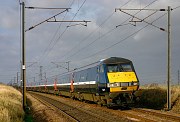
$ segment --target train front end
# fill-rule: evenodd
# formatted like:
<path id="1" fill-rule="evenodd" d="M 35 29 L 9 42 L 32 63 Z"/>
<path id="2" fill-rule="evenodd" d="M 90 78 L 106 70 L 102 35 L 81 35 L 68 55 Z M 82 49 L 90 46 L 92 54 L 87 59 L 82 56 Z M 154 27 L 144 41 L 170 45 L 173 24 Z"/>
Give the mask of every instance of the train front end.
<path id="1" fill-rule="evenodd" d="M 134 92 L 138 90 L 139 86 L 139 81 L 132 63 L 130 60 L 122 58 L 113 57 L 104 61 L 106 71 L 107 87 L 109 90 L 109 95 L 108 103 L 111 104 L 113 104 L 112 103 L 117 105 L 118 104 L 122 105 L 123 104 L 132 103 L 134 100 L 135 99 Z"/>

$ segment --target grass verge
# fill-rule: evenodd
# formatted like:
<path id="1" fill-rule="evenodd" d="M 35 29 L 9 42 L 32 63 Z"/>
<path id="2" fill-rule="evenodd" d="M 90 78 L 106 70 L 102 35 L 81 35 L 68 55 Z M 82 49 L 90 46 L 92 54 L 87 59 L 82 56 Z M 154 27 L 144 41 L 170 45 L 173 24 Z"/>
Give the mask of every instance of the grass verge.
<path id="1" fill-rule="evenodd" d="M 5 86 L 7 85 L 0 84 L 0 122 L 23 122 L 24 114 L 24 112 L 22 106 L 22 97 L 21 93 L 17 90 L 10 86 Z"/>

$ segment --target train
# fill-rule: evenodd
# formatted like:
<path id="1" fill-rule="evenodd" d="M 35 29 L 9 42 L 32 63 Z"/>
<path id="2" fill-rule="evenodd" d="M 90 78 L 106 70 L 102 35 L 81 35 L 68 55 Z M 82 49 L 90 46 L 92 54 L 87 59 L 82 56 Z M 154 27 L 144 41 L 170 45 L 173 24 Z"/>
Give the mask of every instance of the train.
<path id="1" fill-rule="evenodd" d="M 131 60 L 119 57 L 110 57 L 85 66 L 56 76 L 56 77 L 51 78 L 47 78 L 44 82 L 40 84 L 32 83 L 26 86 L 26 89 L 30 91 L 35 91 L 40 92 L 51 93 L 64 96 L 69 97 L 83 101 L 89 101 L 94 102 L 100 105 L 104 105 L 108 107 L 119 106 L 128 106 L 129 103 L 133 103 L 135 99 L 136 99 L 134 94 L 139 88 L 139 81 L 132 62 Z"/>

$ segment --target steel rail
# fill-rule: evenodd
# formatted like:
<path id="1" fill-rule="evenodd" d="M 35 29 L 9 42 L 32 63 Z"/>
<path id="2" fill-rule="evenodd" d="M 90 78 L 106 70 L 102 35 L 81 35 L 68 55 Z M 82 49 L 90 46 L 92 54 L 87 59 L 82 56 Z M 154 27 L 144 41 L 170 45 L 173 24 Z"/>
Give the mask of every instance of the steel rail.
<path id="1" fill-rule="evenodd" d="M 59 113 L 66 117 L 68 117 L 66 118 L 72 122 L 78 122 L 78 120 L 77 120 L 72 116 L 71 116 L 57 107 L 54 105 L 46 101 L 39 98 L 40 97 L 36 95 L 38 94 L 33 94 L 31 91 L 30 95 L 46 106 L 49 106 L 47 107 L 52 108 L 53 106 L 53 110 L 58 110 Z"/>
<path id="2" fill-rule="evenodd" d="M 29 92 L 32 94 L 36 96 L 41 99 L 43 100 L 41 101 L 45 101 L 52 106 L 56 108 L 64 113 L 68 116 L 72 118 L 73 118 L 74 121 L 79 121 L 77 122 L 82 121 L 82 122 L 85 121 L 90 121 L 103 122 L 101 121 L 105 122 L 109 122 L 113 120 L 104 116 L 98 116 L 97 114 L 93 113 L 90 111 L 83 110 L 79 108 L 71 106 L 65 103 L 63 103 L 47 96 L 39 94 L 40 93 L 35 93 Z"/>
<path id="3" fill-rule="evenodd" d="M 173 112 L 173 115 L 168 113 L 163 113 L 159 111 L 148 109 L 136 108 L 132 108 L 132 111 L 134 111 L 143 113 L 147 113 L 151 115 L 159 117 L 168 119 L 176 121 L 180 121 L 180 115 L 175 115 Z"/>

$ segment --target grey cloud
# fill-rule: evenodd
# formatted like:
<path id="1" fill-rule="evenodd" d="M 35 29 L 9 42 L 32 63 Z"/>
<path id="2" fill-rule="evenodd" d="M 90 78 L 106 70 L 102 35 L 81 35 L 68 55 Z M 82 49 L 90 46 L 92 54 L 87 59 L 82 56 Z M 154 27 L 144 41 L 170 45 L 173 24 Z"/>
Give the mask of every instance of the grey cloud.
<path id="1" fill-rule="evenodd" d="M 39 65 L 43 65 L 45 67 L 52 67 L 51 61 L 71 61 L 70 66 L 72 69 L 107 57 L 114 56 L 122 57 L 131 59 L 134 63 L 137 72 L 142 84 L 154 81 L 163 82 L 166 80 L 166 64 L 167 34 L 160 31 L 156 28 L 149 26 L 138 33 L 126 39 L 125 38 L 147 24 L 143 23 L 137 23 L 136 27 L 129 25 L 119 27 L 102 38 L 99 38 L 111 29 L 115 28 L 119 24 L 130 17 L 120 12 L 114 13 L 104 25 L 100 29 L 99 26 L 107 17 L 113 13 L 116 7 L 120 7 L 129 0 L 117 1 L 111 1 L 107 0 L 103 1 L 92 0 L 86 2 L 77 15 L 74 20 L 91 20 L 87 27 L 81 26 L 80 25 L 71 27 L 66 30 L 61 38 L 61 35 L 69 23 L 63 23 L 60 29 L 56 31 L 61 23 L 45 23 L 37 27 L 30 31 L 26 32 L 27 56 L 27 61 L 38 61 L 47 48 L 47 52 L 45 56 L 33 69 L 34 72 L 39 72 Z M 3 33 L 8 32 L 8 36 L 0 36 L 2 40 L 7 40 L 7 43 L 0 41 L 1 45 L 5 46 L 0 49 L 7 53 L 0 55 L 4 57 L 2 64 L 7 65 L 6 60 L 10 60 L 11 64 L 17 65 L 15 67 L 11 65 L 7 67 L 13 67 L 13 69 L 18 69 L 19 63 L 18 59 L 19 47 L 19 24 L 17 4 L 13 4 L 15 12 L 13 9 L 8 10 L 4 8 L 0 15 L 5 16 L 6 19 L 5 24 L 1 25 Z M 179 41 L 179 33 L 180 29 L 179 24 L 179 9 L 172 11 L 172 23 L 173 55 L 172 53 L 173 65 L 172 70 L 174 75 L 180 67 L 178 63 L 180 59 L 180 56 L 178 55 L 180 42 Z M 26 10 L 26 28 L 30 27 L 57 13 L 60 11 Z M 68 7 L 72 1 L 42 0 L 37 1 L 35 0 L 25 1 L 27 6 L 57 7 Z M 171 1 L 159 0 L 148 7 L 150 8 L 167 8 L 168 5 L 175 7 L 180 4 L 177 0 Z M 65 20 L 71 20 L 76 12 L 78 7 L 82 4 L 83 0 L 79 0 L 79 6 L 77 1 L 73 4 L 72 9 L 67 15 L 65 13 L 56 18 L 61 19 L 66 15 Z M 154 0 L 140 1 L 142 2 L 132 0 L 132 1 L 122 8 L 140 8 L 152 2 Z M 166 27 L 167 18 L 166 16 L 154 23 L 155 24 L 161 27 Z M 115 46 L 89 58 L 84 59 L 118 42 L 120 43 Z M 163 13 L 158 13 L 147 19 L 150 23 Z M 141 12 L 136 16 L 143 18 L 151 13 L 147 12 Z M 38 75 L 30 72 L 31 68 L 29 68 L 27 73 L 28 77 Z M 58 69 L 52 69 L 47 71 L 46 69 L 47 75 L 54 75 L 51 73 Z M 9 46 L 12 51 L 6 51 Z M 79 51 L 74 57 L 72 54 L 76 53 L 79 49 Z M 2 65 L 1 65 L 1 69 L 7 69 Z M 173 77 L 175 83 L 177 77 Z M 57 31 L 57 34 L 54 38 L 54 35 Z M 93 33 L 92 36 L 88 34 Z M 74 49 L 70 52 L 69 52 L 72 48 Z M 135 13 L 134 11 L 129 13 Z M 62 70 L 58 72 L 64 72 Z M 10 31 L 6 30 L 10 29 Z M 16 41 L 9 41 L 14 40 Z"/>

